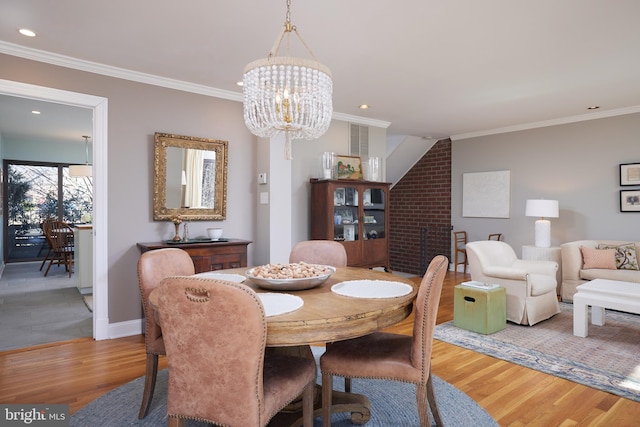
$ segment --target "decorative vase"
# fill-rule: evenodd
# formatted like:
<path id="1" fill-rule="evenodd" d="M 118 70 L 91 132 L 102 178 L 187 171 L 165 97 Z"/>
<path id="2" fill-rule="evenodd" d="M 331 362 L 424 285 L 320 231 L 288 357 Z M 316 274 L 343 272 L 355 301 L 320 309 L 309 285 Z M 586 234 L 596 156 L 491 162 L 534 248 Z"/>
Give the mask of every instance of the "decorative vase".
<path id="1" fill-rule="evenodd" d="M 181 236 L 180 238 L 179 231 L 180 223 L 174 223 L 175 227 L 175 235 L 172 240 L 177 242 L 180 241 L 181 241 Z"/>
<path id="2" fill-rule="evenodd" d="M 182 240 L 183 242 L 187 242 L 189 239 L 189 234 L 188 223 L 186 222 L 184 222 L 183 231 L 183 235 Z"/>
<path id="3" fill-rule="evenodd" d="M 322 156 L 322 161 L 323 179 L 333 179 L 334 156 L 334 152 L 324 152 Z"/>

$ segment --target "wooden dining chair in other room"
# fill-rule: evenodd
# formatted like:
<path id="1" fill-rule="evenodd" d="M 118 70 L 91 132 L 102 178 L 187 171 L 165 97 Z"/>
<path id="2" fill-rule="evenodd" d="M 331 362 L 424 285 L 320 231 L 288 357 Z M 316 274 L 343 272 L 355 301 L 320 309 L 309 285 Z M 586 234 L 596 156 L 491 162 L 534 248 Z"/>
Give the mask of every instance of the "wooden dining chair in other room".
<path id="1" fill-rule="evenodd" d="M 453 231 L 454 237 L 454 252 L 455 250 L 454 258 L 454 272 L 457 272 L 457 267 L 460 263 L 464 265 L 464 274 L 467 270 L 468 262 L 466 253 L 467 235 L 466 231 Z M 460 254 L 463 258 L 464 256 L 464 261 L 460 261 L 459 258 Z"/>
<path id="2" fill-rule="evenodd" d="M 448 266 L 448 258 L 438 254 L 430 263 L 422 279 L 415 302 L 413 336 L 409 336 L 384 332 L 377 332 L 357 338 L 327 344 L 326 350 L 319 360 L 322 374 L 322 408 L 323 427 L 331 426 L 331 412 L 333 375 L 349 378 L 386 379 L 416 384 L 416 396 L 420 422 L 420 426 L 430 426 L 428 408 L 430 408 L 437 425 L 442 425 L 441 419 L 435 397 L 431 373 L 431 360 L 432 344 L 438 308 L 444 279 Z"/>
<path id="3" fill-rule="evenodd" d="M 155 318 L 155 314 L 148 301 L 149 294 L 158 287 L 163 278 L 177 275 L 186 276 L 195 274 L 195 268 L 192 260 L 186 251 L 178 248 L 165 248 L 143 252 L 138 261 L 138 281 L 145 320 L 145 339 L 146 361 L 145 381 L 142 401 L 138 418 L 143 419 L 147 414 L 152 400 L 156 382 L 158 363 L 158 356 L 166 354 L 162 331 Z"/>
<path id="4" fill-rule="evenodd" d="M 501 240 L 502 233 L 493 233 L 488 235 L 488 240 L 492 240 L 499 241 Z"/>
<path id="5" fill-rule="evenodd" d="M 225 426 L 264 426 L 284 407 L 302 395 L 303 425 L 309 427 L 313 425 L 313 395 L 316 378 L 315 359 L 286 355 L 276 352 L 265 352 L 267 337 L 267 323 L 263 306 L 257 294 L 246 285 L 201 277 L 171 277 L 163 280 L 158 290 L 157 311 L 163 329 L 169 373 L 167 405 L 168 426 L 183 427 L 187 418 Z"/>
<path id="6" fill-rule="evenodd" d="M 54 219 L 48 218 L 43 221 L 41 225 L 41 229 L 43 230 L 43 234 L 45 237 L 45 243 L 47 251 L 46 255 L 42 262 L 40 268 L 41 272 L 47 261 L 49 261 L 52 253 L 52 247 L 47 236 L 49 232 L 50 228 L 50 224 L 54 221 Z"/>
<path id="7" fill-rule="evenodd" d="M 49 264 L 44 274 L 46 278 L 52 265 L 63 265 L 71 278 L 73 272 L 74 256 L 74 231 L 68 224 L 62 221 L 50 221 L 48 233 L 45 235 L 51 248 L 52 253 L 49 258 Z"/>
<path id="8" fill-rule="evenodd" d="M 297 263 L 303 261 L 307 263 L 329 265 L 337 268 L 347 266 L 347 254 L 343 245 L 339 242 L 327 240 L 311 240 L 299 242 L 295 245 L 290 254 L 289 263 Z"/>

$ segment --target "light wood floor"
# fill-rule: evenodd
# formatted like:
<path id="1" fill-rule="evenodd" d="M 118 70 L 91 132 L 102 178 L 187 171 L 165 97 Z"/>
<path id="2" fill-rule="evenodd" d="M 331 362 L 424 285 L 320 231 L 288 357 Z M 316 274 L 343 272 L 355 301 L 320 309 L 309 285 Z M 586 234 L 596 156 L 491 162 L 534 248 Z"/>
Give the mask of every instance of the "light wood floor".
<path id="1" fill-rule="evenodd" d="M 435 340 L 432 361 L 434 374 L 454 385 L 480 404 L 503 426 L 637 426 L 640 419 L 640 403 L 635 402 L 568 381 Z M 0 403 L 68 403 L 72 413 L 108 391 L 144 374 L 145 353 L 142 335 L 120 339 L 101 341 L 82 339 L 62 343 L 0 353 Z M 451 320 L 453 316 L 453 285 L 469 279 L 469 275 L 448 273 L 439 310 L 438 323 Z M 411 318 L 410 318 L 390 329 L 396 332 L 411 334 Z M 166 367 L 166 362 L 161 359 L 161 368 Z M 135 400 L 132 405 L 140 405 Z"/>

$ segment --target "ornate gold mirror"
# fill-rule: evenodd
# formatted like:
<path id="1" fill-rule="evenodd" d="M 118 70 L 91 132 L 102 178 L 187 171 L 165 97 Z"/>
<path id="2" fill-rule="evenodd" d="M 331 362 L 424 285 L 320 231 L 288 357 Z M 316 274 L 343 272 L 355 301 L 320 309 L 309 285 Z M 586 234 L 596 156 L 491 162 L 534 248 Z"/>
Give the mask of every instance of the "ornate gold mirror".
<path id="1" fill-rule="evenodd" d="M 154 220 L 170 220 L 179 215 L 184 221 L 205 220 L 226 220 L 227 164 L 227 155 L 228 141 L 175 135 L 155 132 L 154 143 Z"/>

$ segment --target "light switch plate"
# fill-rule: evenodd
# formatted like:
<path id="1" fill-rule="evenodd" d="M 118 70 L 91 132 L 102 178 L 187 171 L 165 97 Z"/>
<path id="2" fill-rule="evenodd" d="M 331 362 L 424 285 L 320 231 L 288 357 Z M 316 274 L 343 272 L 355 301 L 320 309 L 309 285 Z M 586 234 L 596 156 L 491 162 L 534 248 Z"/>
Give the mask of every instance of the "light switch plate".
<path id="1" fill-rule="evenodd" d="M 260 204 L 268 204 L 269 198 L 269 193 L 267 192 L 260 192 Z"/>

